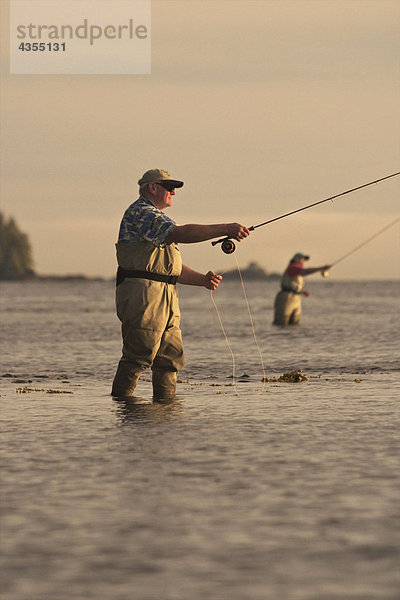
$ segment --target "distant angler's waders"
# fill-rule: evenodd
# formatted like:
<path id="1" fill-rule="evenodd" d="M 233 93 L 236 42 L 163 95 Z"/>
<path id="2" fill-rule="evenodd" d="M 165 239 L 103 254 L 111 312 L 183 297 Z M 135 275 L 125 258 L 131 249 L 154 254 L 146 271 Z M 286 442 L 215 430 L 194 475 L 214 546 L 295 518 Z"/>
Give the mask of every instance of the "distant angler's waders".
<path id="1" fill-rule="evenodd" d="M 282 288 L 275 298 L 274 313 L 274 319 L 273 324 L 278 326 L 299 325 L 301 320 L 301 294 L 304 284 L 304 278 L 300 275 L 293 277 L 289 277 L 288 272 L 289 266 L 285 271 L 283 275 L 281 284 Z"/>

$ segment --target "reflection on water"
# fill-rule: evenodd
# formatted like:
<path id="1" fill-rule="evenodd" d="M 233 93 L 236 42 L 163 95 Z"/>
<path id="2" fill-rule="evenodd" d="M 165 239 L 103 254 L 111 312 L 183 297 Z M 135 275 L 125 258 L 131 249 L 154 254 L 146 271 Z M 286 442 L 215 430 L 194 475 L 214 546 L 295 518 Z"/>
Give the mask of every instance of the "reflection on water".
<path id="1" fill-rule="evenodd" d="M 113 398 L 115 406 L 114 412 L 117 418 L 117 422 L 121 425 L 161 425 L 180 418 L 184 410 L 183 405 L 177 400 L 165 402 L 158 402 L 144 401 L 138 397 L 133 399 Z"/>

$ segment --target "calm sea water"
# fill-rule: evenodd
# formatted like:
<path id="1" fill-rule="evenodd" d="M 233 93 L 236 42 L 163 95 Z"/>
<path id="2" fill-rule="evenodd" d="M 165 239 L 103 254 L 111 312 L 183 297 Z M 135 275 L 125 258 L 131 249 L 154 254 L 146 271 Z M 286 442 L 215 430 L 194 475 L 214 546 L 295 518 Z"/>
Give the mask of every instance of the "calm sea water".
<path id="1" fill-rule="evenodd" d="M 321 281 L 316 276 L 308 281 L 313 297 L 303 300 L 303 323 L 300 329 L 277 329 L 270 324 L 277 283 L 247 282 L 246 289 L 267 377 L 276 378 L 289 371 L 302 370 L 309 380 L 297 383 L 262 382 L 263 370 L 240 283 L 225 282 L 214 295 L 235 359 L 236 388 L 232 386 L 232 358 L 207 290 L 179 286 L 187 365 L 180 375 L 177 402 L 169 405 L 152 404 L 149 373 L 137 386 L 137 403 L 112 400 L 109 393 L 121 346 L 119 324 L 114 312 L 114 291 L 112 282 L 39 282 L 2 284 L 2 363 L 1 367 L 2 465 L 2 587 L 4 600 L 225 600 L 398 600 L 400 596 L 399 409 L 400 383 L 398 282 L 351 282 Z"/>

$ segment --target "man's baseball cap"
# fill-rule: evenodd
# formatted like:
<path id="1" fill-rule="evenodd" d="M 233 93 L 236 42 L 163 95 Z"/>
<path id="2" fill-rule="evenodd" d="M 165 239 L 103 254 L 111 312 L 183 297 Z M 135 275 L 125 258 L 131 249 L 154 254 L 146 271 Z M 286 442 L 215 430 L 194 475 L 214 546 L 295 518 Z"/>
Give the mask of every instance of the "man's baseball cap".
<path id="1" fill-rule="evenodd" d="M 180 188 L 184 185 L 183 181 L 173 179 L 170 174 L 170 173 L 164 170 L 160 169 L 153 169 L 146 171 L 138 182 L 139 186 L 151 183 L 158 183 L 163 181 L 167 181 L 173 184 L 176 188 Z"/>
<path id="2" fill-rule="evenodd" d="M 299 252 L 300 253 L 297 253 L 293 256 L 292 261 L 294 261 L 296 259 L 301 258 L 305 260 L 309 260 L 310 258 L 309 256 Z"/>

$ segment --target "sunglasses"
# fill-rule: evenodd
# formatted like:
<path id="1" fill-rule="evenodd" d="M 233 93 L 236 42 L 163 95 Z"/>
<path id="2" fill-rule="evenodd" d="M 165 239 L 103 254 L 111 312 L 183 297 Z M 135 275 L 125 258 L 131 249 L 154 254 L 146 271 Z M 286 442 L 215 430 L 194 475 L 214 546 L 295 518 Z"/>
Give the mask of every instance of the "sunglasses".
<path id="1" fill-rule="evenodd" d="M 159 185 L 165 189 L 170 193 L 174 191 L 176 186 L 172 183 L 164 181 L 156 183 Z"/>

